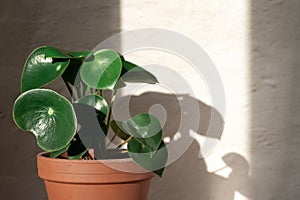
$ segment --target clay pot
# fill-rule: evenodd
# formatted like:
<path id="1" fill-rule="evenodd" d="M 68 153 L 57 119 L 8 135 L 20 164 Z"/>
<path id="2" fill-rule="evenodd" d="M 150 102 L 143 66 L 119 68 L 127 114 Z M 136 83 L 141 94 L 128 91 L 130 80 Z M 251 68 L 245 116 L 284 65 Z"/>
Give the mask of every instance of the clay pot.
<path id="1" fill-rule="evenodd" d="M 127 158 L 123 159 L 115 159 L 99 161 L 100 160 L 71 160 L 55 158 L 49 158 L 45 152 L 37 155 L 38 174 L 40 178 L 44 179 L 45 184 L 49 200 L 117 200 L 147 200 L 148 192 L 151 180 L 155 175 L 151 172 L 146 172 L 131 159 Z M 132 171 L 138 172 L 140 173 L 132 173 Z M 122 171 L 116 170 L 121 169 Z"/>

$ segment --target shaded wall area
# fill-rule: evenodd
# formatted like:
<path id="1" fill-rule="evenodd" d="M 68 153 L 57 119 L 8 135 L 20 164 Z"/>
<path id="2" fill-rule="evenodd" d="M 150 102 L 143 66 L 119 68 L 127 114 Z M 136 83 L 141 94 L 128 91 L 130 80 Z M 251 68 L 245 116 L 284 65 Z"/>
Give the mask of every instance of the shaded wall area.
<path id="1" fill-rule="evenodd" d="M 300 1 L 296 0 L 251 0 L 251 95 L 251 166 L 253 199 L 261 200 L 300 199 L 300 159 L 299 155 L 300 149 L 300 139 L 299 135 L 300 117 L 300 81 L 299 77 L 300 73 Z"/>
<path id="2" fill-rule="evenodd" d="M 97 44 L 113 34 L 120 32 L 120 13 L 119 0 L 113 0 L 107 1 L 101 0 L 97 1 L 89 0 L 80 2 L 68 0 L 63 1 L 53 0 L 38 1 L 34 0 L 20 1 L 12 0 L 5 0 L 0 2 L 0 15 L 1 31 L 0 45 L 2 49 L 0 63 L 0 123 L 1 131 L 0 154 L 1 159 L 0 166 L 0 193 L 2 198 L 7 199 L 22 199 L 26 200 L 39 199 L 46 199 L 44 187 L 41 180 L 37 176 L 35 155 L 41 150 L 36 146 L 34 137 L 30 134 L 23 133 L 16 128 L 12 120 L 11 114 L 13 102 L 20 93 L 20 80 L 23 64 L 28 54 L 35 48 L 42 45 L 47 45 L 65 49 L 78 50 L 85 50 L 94 48 Z M 59 81 L 51 86 L 61 92 L 65 92 L 60 81 Z"/>

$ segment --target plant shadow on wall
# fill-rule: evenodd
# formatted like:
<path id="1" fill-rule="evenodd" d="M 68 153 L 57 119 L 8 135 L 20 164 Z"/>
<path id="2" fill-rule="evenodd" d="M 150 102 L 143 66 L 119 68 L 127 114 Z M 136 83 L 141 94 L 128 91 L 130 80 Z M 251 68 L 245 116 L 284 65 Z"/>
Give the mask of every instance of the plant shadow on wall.
<path id="1" fill-rule="evenodd" d="M 175 146 L 184 151 L 182 156 L 174 163 L 168 166 L 165 174 L 162 179 L 155 179 L 152 184 L 149 199 L 153 200 L 160 199 L 188 200 L 203 199 L 210 200 L 234 200 L 235 192 L 238 192 L 244 196 L 252 199 L 249 190 L 252 184 L 251 178 L 249 175 L 249 165 L 244 157 L 236 153 L 228 153 L 221 158 L 226 165 L 220 169 L 213 172 L 209 172 L 204 159 L 200 158 L 201 154 L 201 144 L 197 138 L 202 136 L 205 137 L 208 130 L 212 115 L 216 116 L 212 123 L 211 132 L 214 134 L 209 136 L 215 139 L 219 139 L 223 129 L 224 122 L 220 114 L 213 108 L 187 94 L 177 95 L 154 92 L 147 92 L 136 96 L 123 96 L 118 103 L 122 106 L 122 103 L 129 102 L 129 107 L 130 115 L 133 116 L 137 113 L 142 112 L 154 112 L 159 118 L 159 108 L 156 110 L 154 105 L 159 105 L 164 108 L 165 115 L 167 116 L 163 127 L 164 137 L 171 138 L 171 142 L 175 142 L 185 136 L 191 137 L 189 135 L 191 131 L 197 133 L 189 148 Z M 180 135 L 178 139 L 178 131 L 181 121 L 182 113 L 185 113 L 184 117 L 189 121 L 193 121 L 197 120 L 197 115 L 193 109 L 187 110 L 180 105 L 191 105 L 196 103 L 199 107 L 200 114 L 199 125 L 197 129 L 191 130 L 189 126 L 181 126 Z M 217 172 L 226 169 L 231 171 L 227 177 L 220 176 Z M 170 155 L 173 150 L 168 149 Z"/>

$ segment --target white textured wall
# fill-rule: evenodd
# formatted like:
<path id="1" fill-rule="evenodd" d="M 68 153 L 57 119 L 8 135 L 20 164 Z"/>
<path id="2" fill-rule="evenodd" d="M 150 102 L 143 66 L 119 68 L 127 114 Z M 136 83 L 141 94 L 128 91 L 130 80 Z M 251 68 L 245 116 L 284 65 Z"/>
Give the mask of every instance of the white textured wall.
<path id="1" fill-rule="evenodd" d="M 199 148 L 195 142 L 182 158 L 169 167 L 162 179 L 156 178 L 153 182 L 150 195 L 150 200 L 161 199 L 200 199 L 225 200 L 234 199 L 238 200 L 247 199 L 300 199 L 300 184 L 298 172 L 300 162 L 296 153 L 300 150 L 299 143 L 299 114 L 295 111 L 299 110 L 299 91 L 296 73 L 299 74 L 299 40 L 300 36 L 299 9 L 300 1 L 268 0 L 228 0 L 224 1 L 212 0 L 175 0 L 171 1 L 163 0 L 152 0 L 150 1 L 122 1 L 121 30 L 129 30 L 148 27 L 170 29 L 186 35 L 195 41 L 205 49 L 215 63 L 223 81 L 227 98 L 227 111 L 223 136 L 217 146 L 211 154 L 202 161 L 197 158 Z M 169 59 L 157 58 L 137 53 L 128 57 L 138 60 L 141 64 L 158 63 Z M 181 72 L 183 66 L 176 61 L 170 59 L 168 65 Z M 196 96 L 209 106 L 209 99 L 204 91 Z M 185 73 L 185 77 L 192 78 L 191 74 Z M 199 136 L 200 146 L 203 138 Z M 225 166 L 221 171 L 213 172 Z"/>
<path id="2" fill-rule="evenodd" d="M 168 168 L 163 179 L 155 178 L 151 188 L 149 200 L 168 199 L 177 200 L 241 200 L 245 199 L 262 200 L 300 199 L 300 158 L 297 154 L 300 150 L 299 123 L 300 119 L 299 60 L 300 39 L 299 0 L 171 0 L 131 0 L 97 1 L 89 0 L 77 2 L 52 0 L 36 1 L 1 1 L 1 30 L 0 46 L 4 49 L 1 55 L 0 116 L 1 136 L 0 193 L 4 199 L 46 199 L 45 192 L 42 183 L 36 175 L 35 154 L 40 151 L 35 144 L 34 138 L 19 131 L 14 125 L 11 118 L 11 108 L 14 100 L 19 93 L 19 79 L 25 58 L 32 49 L 40 45 L 49 45 L 77 50 L 90 49 L 109 36 L 122 30 L 153 27 L 170 29 L 186 35 L 203 47 L 214 61 L 223 81 L 227 98 L 227 111 L 223 136 L 214 151 L 204 160 L 198 159 L 199 144 L 194 142 L 184 156 Z M 166 55 L 161 55 L 145 58 L 144 54 L 129 55 L 129 57 L 146 65 L 150 59 L 160 59 Z M 201 89 L 197 96 L 202 102 L 202 108 L 208 110 L 210 101 L 205 91 Z M 173 66 L 176 71 L 180 69 L 180 61 L 166 57 L 164 64 Z M 165 101 L 170 101 L 168 95 L 160 97 Z M 170 126 L 165 133 L 175 131 Z M 181 69 L 181 72 L 189 78 L 189 74 Z M 227 167 L 215 173 L 214 171 L 227 165 Z M 199 142 L 203 141 L 203 137 L 199 136 Z"/>

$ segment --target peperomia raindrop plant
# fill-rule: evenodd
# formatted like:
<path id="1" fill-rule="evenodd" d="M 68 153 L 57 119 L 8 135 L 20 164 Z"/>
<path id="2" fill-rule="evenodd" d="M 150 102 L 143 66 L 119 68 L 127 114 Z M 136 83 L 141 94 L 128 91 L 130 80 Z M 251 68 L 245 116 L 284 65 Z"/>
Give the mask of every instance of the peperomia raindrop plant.
<path id="1" fill-rule="evenodd" d="M 154 84 L 158 83 L 155 76 L 141 67 L 128 61 L 116 51 L 109 49 L 105 49 L 94 51 L 86 51 L 80 52 L 68 51 L 46 46 L 35 49 L 29 56 L 25 63 L 21 79 L 21 94 L 16 100 L 13 109 L 13 118 L 16 124 L 21 130 L 31 132 L 36 138 L 38 146 L 43 150 L 50 153 L 50 157 L 54 158 L 81 159 L 108 159 L 107 146 L 117 137 L 121 142 L 116 148 L 127 146 L 127 154 L 135 161 L 144 168 L 152 171 L 161 176 L 164 170 L 168 154 L 166 146 L 162 139 L 162 128 L 158 118 L 148 113 L 141 113 L 123 121 L 115 120 L 112 115 L 113 104 L 117 90 L 126 86 L 126 83 L 141 83 Z M 61 77 L 62 78 L 71 96 L 77 96 L 76 101 L 71 101 L 57 92 L 44 87 Z M 110 129 L 114 134 L 107 143 L 107 135 Z M 104 94 L 105 91 L 112 95 L 108 101 Z"/>

